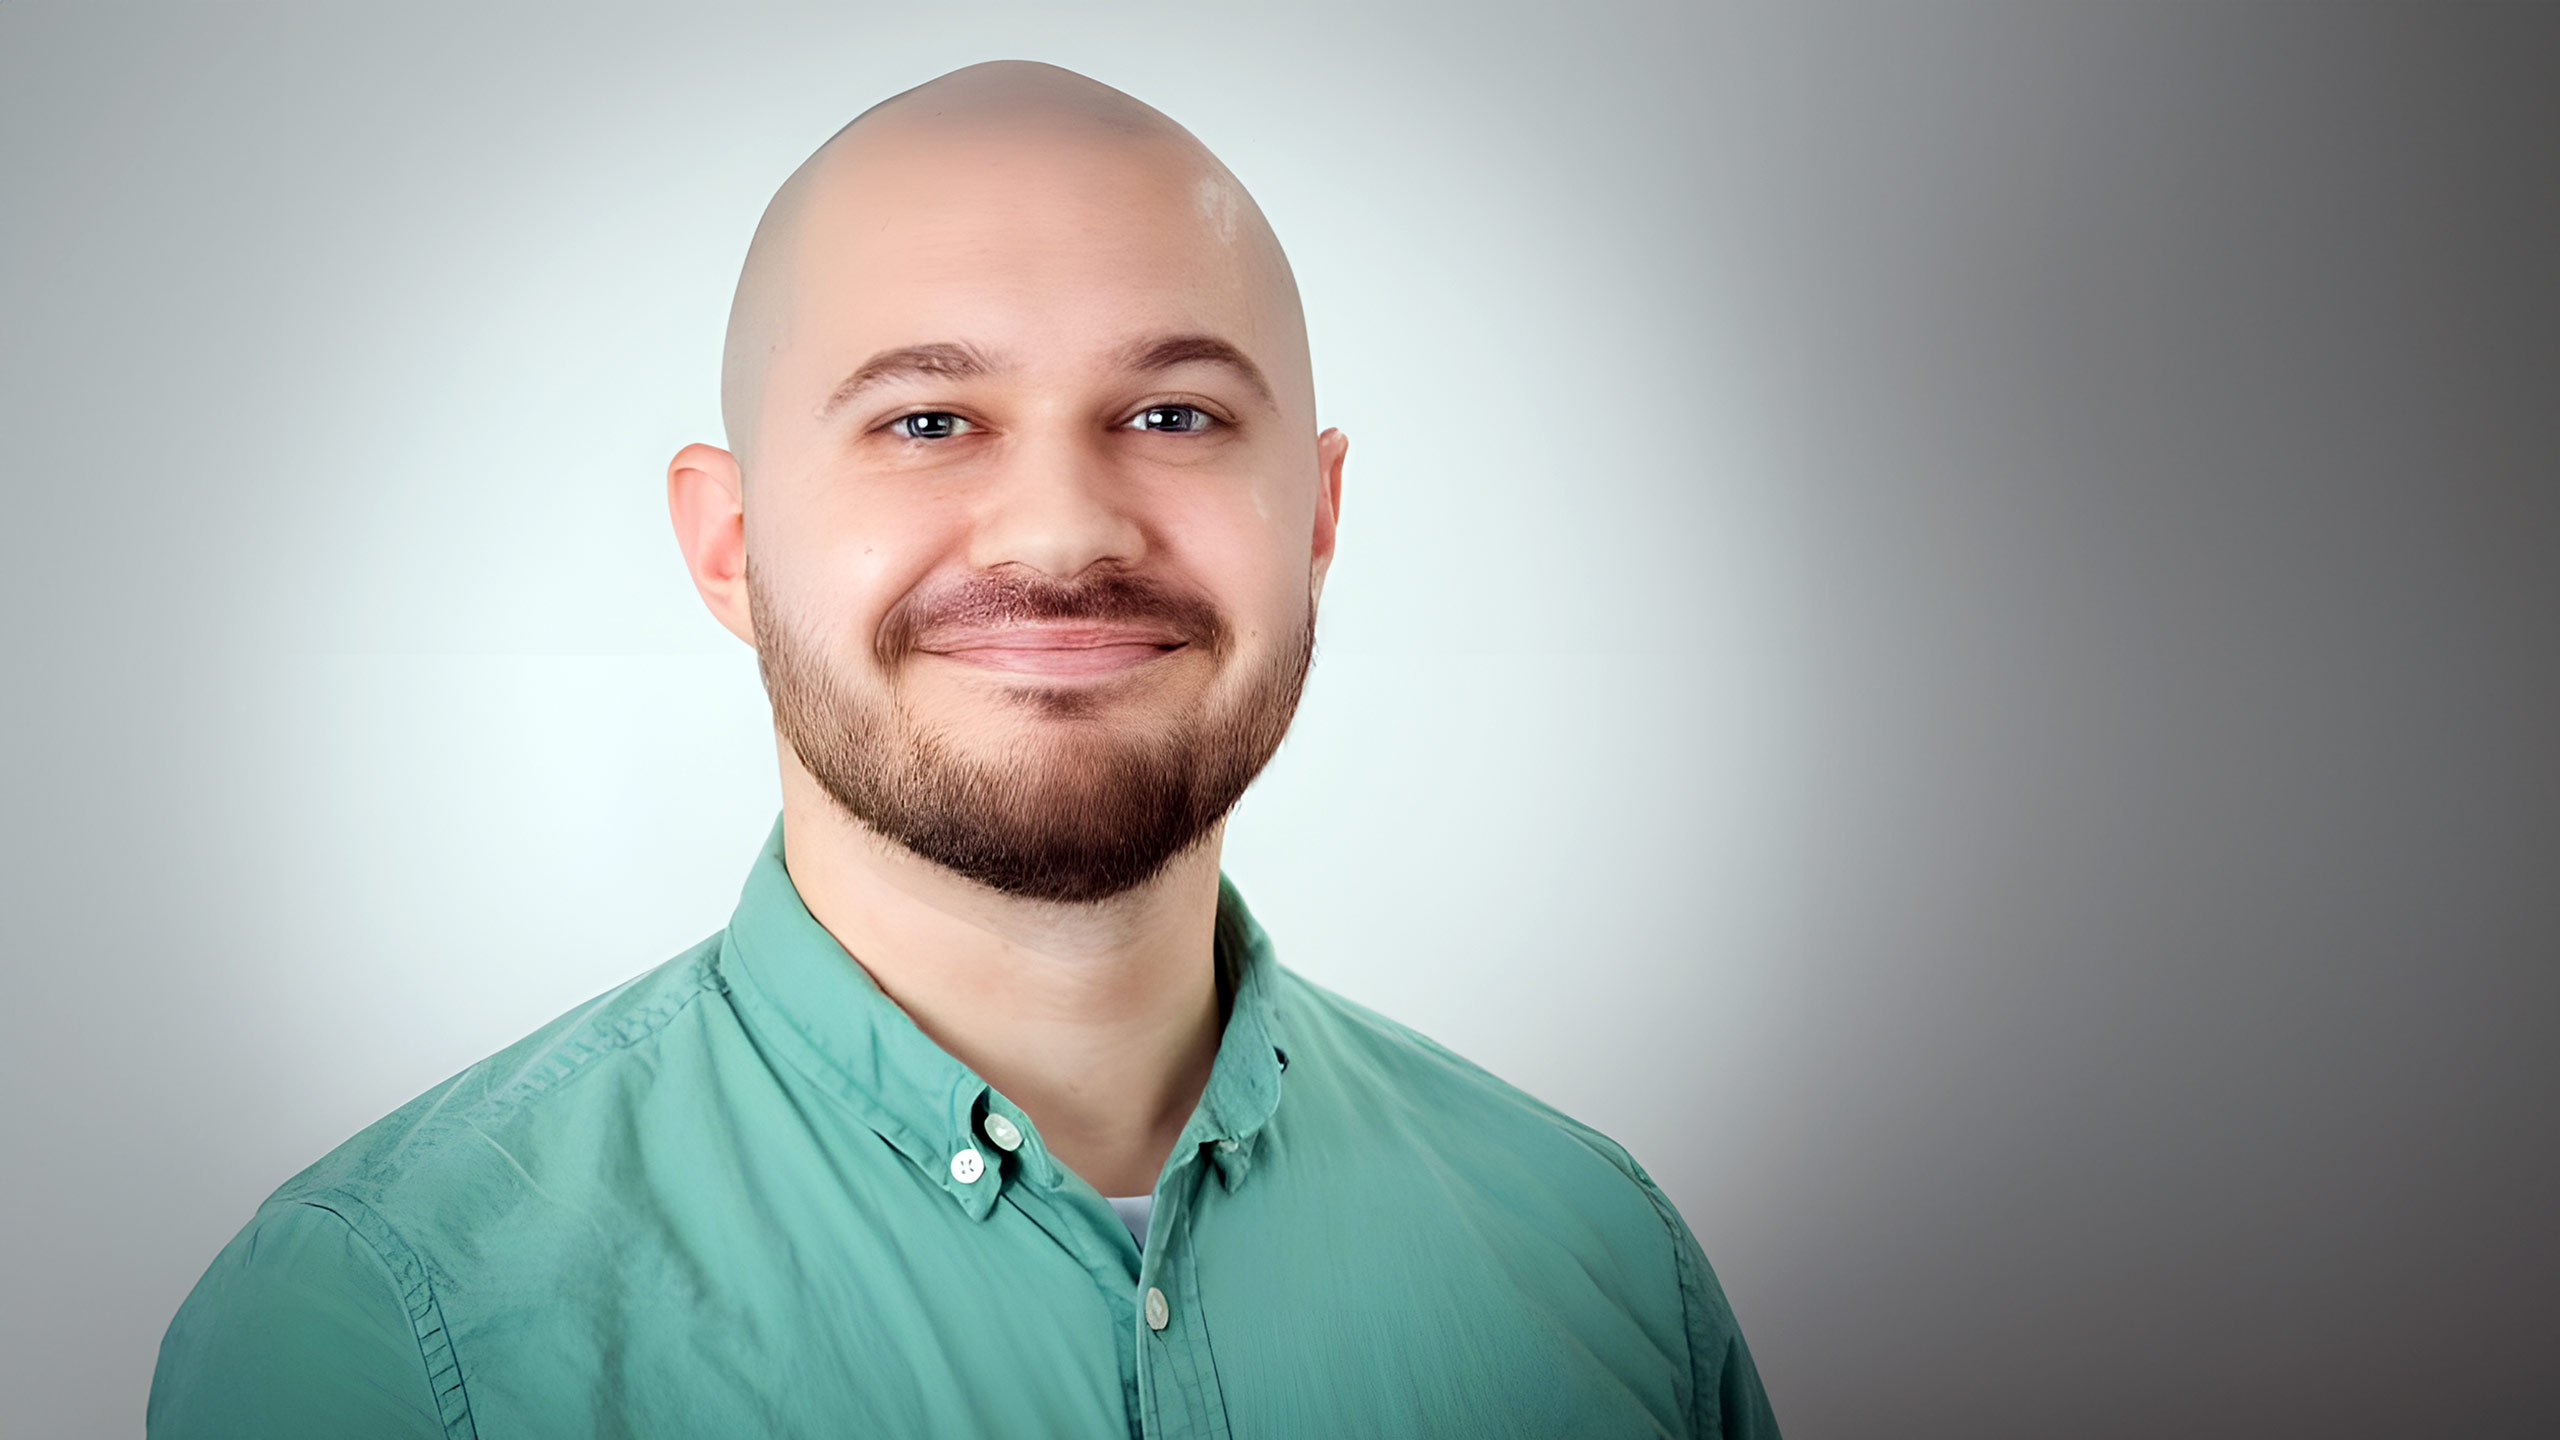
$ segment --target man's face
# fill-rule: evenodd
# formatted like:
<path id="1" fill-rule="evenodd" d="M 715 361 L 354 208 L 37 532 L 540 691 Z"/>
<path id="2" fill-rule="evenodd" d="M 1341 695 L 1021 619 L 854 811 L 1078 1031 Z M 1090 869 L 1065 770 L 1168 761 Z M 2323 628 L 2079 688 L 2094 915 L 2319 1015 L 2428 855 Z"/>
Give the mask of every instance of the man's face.
<path id="1" fill-rule="evenodd" d="M 794 303 L 778 320 L 745 480 L 746 573 L 756 641 L 782 735 L 817 782 L 869 826 L 931 860 L 1006 892 L 1065 902 L 1099 899 L 1140 883 L 1213 828 L 1280 742 L 1312 648 L 1314 599 L 1330 552 L 1340 436 L 1317 437 L 1295 307 L 1236 216 L 1233 186 L 1175 147 L 967 132 L 854 145 L 806 203 L 793 243 Z"/>

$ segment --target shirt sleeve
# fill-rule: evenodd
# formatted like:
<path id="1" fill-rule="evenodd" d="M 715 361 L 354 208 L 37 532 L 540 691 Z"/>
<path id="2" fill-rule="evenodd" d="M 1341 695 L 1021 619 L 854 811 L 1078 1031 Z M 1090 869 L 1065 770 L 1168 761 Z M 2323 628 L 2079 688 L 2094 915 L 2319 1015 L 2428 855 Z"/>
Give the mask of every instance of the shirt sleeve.
<path id="1" fill-rule="evenodd" d="M 1722 1440 L 1780 1440 L 1774 1414 L 1730 1306 L 1696 1239 L 1665 1194 L 1646 1177 L 1642 1185 L 1671 1235 L 1690 1351 L 1690 1427 L 1692 1436 Z"/>
<path id="2" fill-rule="evenodd" d="M 341 1440 L 352 1436 L 438 1440 L 446 1435 L 422 1351 L 399 1285 L 385 1260 L 337 1214 L 311 1204 L 268 1205 L 221 1253 L 178 1311 L 163 1339 L 146 1411 L 150 1440 Z"/>

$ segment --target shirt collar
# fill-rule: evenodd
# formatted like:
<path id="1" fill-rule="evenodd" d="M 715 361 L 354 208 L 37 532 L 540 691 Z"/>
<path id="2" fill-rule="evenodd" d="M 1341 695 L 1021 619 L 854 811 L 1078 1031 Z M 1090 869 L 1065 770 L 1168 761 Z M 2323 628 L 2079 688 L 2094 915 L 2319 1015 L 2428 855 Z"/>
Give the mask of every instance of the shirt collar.
<path id="1" fill-rule="evenodd" d="M 1282 1078 L 1289 1062 L 1277 995 L 1277 964 L 1268 938 L 1227 878 L 1221 873 L 1214 944 L 1223 988 L 1230 997 L 1226 1027 L 1200 1102 L 1175 1151 L 1174 1163 L 1206 1144 L 1223 1182 L 1232 1190 L 1250 1169 L 1261 1135 L 1279 1104 Z"/>
<path id="2" fill-rule="evenodd" d="M 807 910 L 783 863 L 783 822 L 777 818 L 723 937 L 720 968 L 747 1024 L 807 1078 L 845 1104 L 975 1219 L 989 1213 L 1003 1184 L 1022 1177 L 1053 1188 L 1064 1180 L 1063 1168 L 1047 1155 L 1024 1113 L 922 1032 Z M 1203 1094 L 1167 1165 L 1174 1169 L 1206 1148 L 1223 1182 L 1232 1189 L 1249 1170 L 1260 1134 L 1276 1108 L 1287 1058 L 1274 995 L 1276 965 L 1268 939 L 1222 874 L 1214 939 L 1222 992 L 1230 997 L 1227 1023 Z M 988 1114 L 1000 1114 L 1017 1125 L 1024 1139 L 1011 1156 L 982 1136 Z M 974 1152 L 977 1167 L 956 1158 Z"/>

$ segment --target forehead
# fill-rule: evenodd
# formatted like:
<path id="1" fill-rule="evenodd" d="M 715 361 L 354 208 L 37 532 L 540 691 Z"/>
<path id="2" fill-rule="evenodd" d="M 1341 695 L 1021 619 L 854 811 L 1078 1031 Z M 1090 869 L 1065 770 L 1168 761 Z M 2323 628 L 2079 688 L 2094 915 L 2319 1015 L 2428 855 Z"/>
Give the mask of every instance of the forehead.
<path id="1" fill-rule="evenodd" d="M 1174 331 L 1218 333 L 1249 349 L 1273 328 L 1269 287 L 1239 213 L 1243 202 L 1231 178 L 1179 142 L 1148 137 L 1049 135 L 1012 130 L 965 130 L 954 133 L 893 133 L 850 144 L 817 179 L 794 246 L 796 304 L 780 359 L 832 364 L 854 350 L 960 339 L 1024 351 L 1027 359 L 1115 351 L 1130 335 Z"/>

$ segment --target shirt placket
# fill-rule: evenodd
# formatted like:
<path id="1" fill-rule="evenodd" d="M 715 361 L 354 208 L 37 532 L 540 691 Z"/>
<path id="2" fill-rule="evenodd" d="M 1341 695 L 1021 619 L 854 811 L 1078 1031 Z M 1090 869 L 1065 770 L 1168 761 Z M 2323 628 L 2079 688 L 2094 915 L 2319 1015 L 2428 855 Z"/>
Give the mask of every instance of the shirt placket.
<path id="1" fill-rule="evenodd" d="M 1125 1417 L 1132 1440 L 1145 1434 L 1141 1419 L 1146 1407 L 1141 1387 L 1140 1337 L 1145 1327 L 1140 1257 L 1127 1229 L 1102 1203 L 1082 1203 L 1067 1191 L 1067 1174 L 1039 1145 L 1027 1117 L 990 1094 L 987 1115 L 979 1127 L 1003 1154 L 1001 1199 L 1087 1272 L 1108 1315 L 1115 1341 Z"/>
<path id="2" fill-rule="evenodd" d="M 1213 1359 L 1190 1231 L 1208 1172 L 1196 1143 L 1162 1185 L 1141 1264 L 1137 1293 L 1139 1312 L 1135 1336 L 1142 1433 L 1152 1440 L 1229 1440 L 1227 1414 Z"/>

